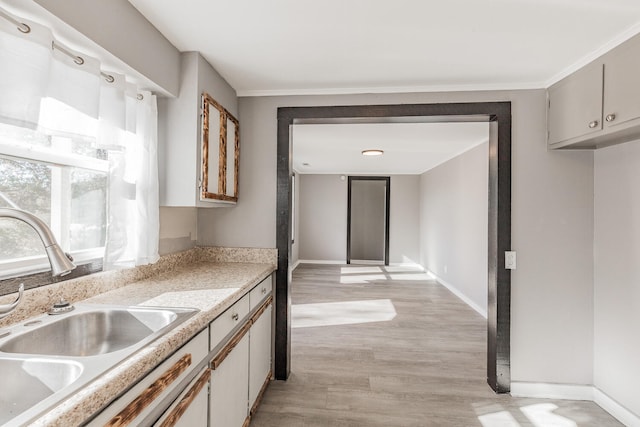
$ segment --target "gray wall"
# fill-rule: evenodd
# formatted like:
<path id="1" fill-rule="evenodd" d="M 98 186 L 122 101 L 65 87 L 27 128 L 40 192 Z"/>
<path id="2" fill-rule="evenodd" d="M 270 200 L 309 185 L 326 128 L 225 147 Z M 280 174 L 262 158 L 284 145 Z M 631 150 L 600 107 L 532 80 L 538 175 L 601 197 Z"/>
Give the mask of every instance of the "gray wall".
<path id="1" fill-rule="evenodd" d="M 295 193 L 293 198 L 294 206 L 294 213 L 295 217 L 294 222 L 294 227 L 295 231 L 293 233 L 294 241 L 292 244 L 292 250 L 290 264 L 293 265 L 297 263 L 299 259 L 300 237 L 300 194 L 300 183 L 301 175 L 294 173 L 295 177 Z"/>
<path id="2" fill-rule="evenodd" d="M 595 151 L 595 279 L 595 386 L 640 417 L 640 400 L 637 395 L 640 382 L 640 364 L 637 359 L 640 352 L 640 334 L 638 330 L 640 322 L 640 140 Z"/>
<path id="3" fill-rule="evenodd" d="M 275 247 L 276 197 L 277 108 L 295 106 L 486 101 L 512 101 L 513 161 L 512 245 L 518 252 L 518 269 L 512 273 L 512 381 L 522 381 L 591 384 L 593 375 L 593 258 L 592 251 L 593 229 L 593 152 L 549 152 L 546 147 L 546 98 L 544 90 L 509 91 L 280 97 L 240 98 L 241 137 L 240 200 L 235 209 L 216 209 L 229 214 L 203 218 L 200 210 L 199 242 L 229 246 Z"/>
<path id="4" fill-rule="evenodd" d="M 330 261 L 346 262 L 347 202 L 347 180 L 342 181 L 339 175 L 306 175 L 300 175 L 300 251 L 299 260 Z M 419 176 L 405 175 L 391 175 L 390 220 L 390 263 L 417 262 L 419 257 L 418 242 L 418 198 Z"/>
<path id="5" fill-rule="evenodd" d="M 34 1 L 76 29 L 86 37 L 102 47 L 125 64 L 147 78 L 168 94 L 175 96 L 179 93 L 180 64 L 179 51 L 141 14 L 126 0 L 94 0 L 90 1 L 78 0 L 36 0 Z M 20 7 L 29 7 L 21 0 L 9 0 L 15 4 L 20 4 Z M 71 33 L 65 32 L 65 36 Z"/>
<path id="6" fill-rule="evenodd" d="M 363 180 L 354 180 L 351 184 L 351 260 L 367 260 L 384 261 L 385 255 L 386 182 L 378 180 L 367 181 Z"/>
<path id="7" fill-rule="evenodd" d="M 299 223 L 300 260 L 333 261 L 346 262 L 347 199 L 347 180 L 341 180 L 339 175 L 314 175 L 304 174 L 299 176 L 300 224 Z"/>
<path id="8" fill-rule="evenodd" d="M 419 263 L 419 193 L 420 177 L 417 175 L 391 175 L 390 215 L 390 230 L 389 235 L 390 263 Z"/>
<path id="9" fill-rule="evenodd" d="M 455 288 L 476 305 L 485 314 L 487 309 L 488 263 L 488 141 L 423 174 L 420 183 L 420 255 L 421 265 L 433 273 L 442 281 Z"/>

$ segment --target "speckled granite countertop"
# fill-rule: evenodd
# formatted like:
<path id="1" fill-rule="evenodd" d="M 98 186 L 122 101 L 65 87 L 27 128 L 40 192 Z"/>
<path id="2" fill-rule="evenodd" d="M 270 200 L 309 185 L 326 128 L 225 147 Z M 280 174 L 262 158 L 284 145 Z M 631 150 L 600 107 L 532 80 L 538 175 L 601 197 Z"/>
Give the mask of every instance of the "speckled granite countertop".
<path id="1" fill-rule="evenodd" d="M 71 426 L 80 424 L 109 404 L 112 399 L 130 387 L 203 329 L 214 319 L 247 292 L 275 270 L 275 256 L 257 260 L 262 262 L 220 262 L 221 257 L 200 257 L 183 264 L 173 264 L 171 269 L 90 297 L 76 303 L 136 305 L 197 308 L 201 311 L 131 356 L 29 424 L 39 426 Z"/>

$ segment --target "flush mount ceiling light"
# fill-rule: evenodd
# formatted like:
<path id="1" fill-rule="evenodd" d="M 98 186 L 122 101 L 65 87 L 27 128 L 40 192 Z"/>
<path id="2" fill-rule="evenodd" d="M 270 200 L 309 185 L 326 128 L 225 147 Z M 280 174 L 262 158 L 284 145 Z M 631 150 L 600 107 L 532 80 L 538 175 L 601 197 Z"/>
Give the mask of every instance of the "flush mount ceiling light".
<path id="1" fill-rule="evenodd" d="M 367 156 L 379 156 L 383 155 L 384 151 L 379 149 L 367 149 L 369 150 L 364 150 L 362 151 L 362 155 Z"/>

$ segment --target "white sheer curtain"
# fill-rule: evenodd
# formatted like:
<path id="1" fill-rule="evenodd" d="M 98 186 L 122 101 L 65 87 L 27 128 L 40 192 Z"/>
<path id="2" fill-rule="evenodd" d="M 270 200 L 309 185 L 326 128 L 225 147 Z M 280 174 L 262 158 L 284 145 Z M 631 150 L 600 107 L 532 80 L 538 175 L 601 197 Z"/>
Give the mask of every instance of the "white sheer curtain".
<path id="1" fill-rule="evenodd" d="M 153 93 L 140 91 L 127 82 L 124 76 L 112 73 L 101 75 L 99 61 L 67 48 L 55 40 L 50 30 L 36 23 L 21 19 L 0 8 L 0 122 L 36 129 L 48 134 L 70 134 L 93 140 L 97 146 L 109 152 L 109 189 L 107 215 L 107 232 L 104 261 L 105 270 L 154 263 L 158 258 L 159 217 L 157 155 L 157 101 Z M 27 25 L 18 25 L 12 20 Z"/>

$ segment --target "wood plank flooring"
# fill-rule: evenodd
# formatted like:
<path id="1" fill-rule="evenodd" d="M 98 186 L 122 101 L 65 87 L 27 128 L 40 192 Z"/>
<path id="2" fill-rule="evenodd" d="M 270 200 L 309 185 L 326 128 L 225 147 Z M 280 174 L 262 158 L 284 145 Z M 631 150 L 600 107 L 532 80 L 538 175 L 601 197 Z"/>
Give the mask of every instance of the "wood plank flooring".
<path id="1" fill-rule="evenodd" d="M 514 398 L 507 395 L 495 395 L 486 382 L 486 320 L 447 290 L 417 270 L 405 267 L 361 266 L 324 266 L 305 264 L 294 270 L 292 286 L 292 372 L 289 381 L 274 381 L 266 391 L 261 405 L 251 423 L 252 427 L 386 426 L 526 427 L 621 426 L 616 420 L 592 402 Z"/>

